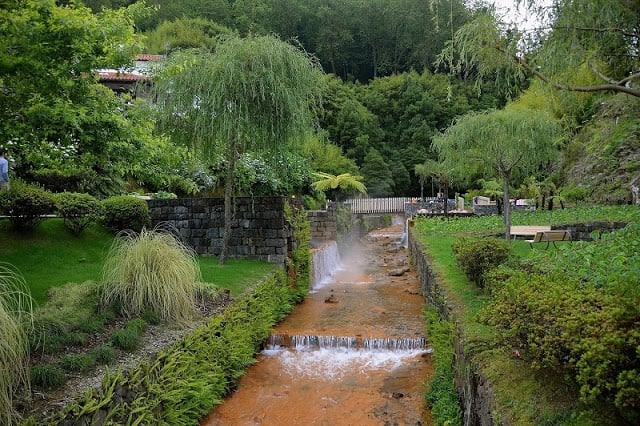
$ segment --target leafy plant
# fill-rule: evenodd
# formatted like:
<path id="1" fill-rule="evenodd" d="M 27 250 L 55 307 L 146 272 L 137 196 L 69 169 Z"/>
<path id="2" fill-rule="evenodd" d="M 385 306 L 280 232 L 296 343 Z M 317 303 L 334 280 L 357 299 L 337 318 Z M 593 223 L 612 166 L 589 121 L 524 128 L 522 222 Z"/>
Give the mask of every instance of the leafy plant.
<path id="1" fill-rule="evenodd" d="M 170 233 L 144 229 L 138 234 L 131 233 L 121 235 L 114 241 L 104 265 L 103 278 L 104 286 L 101 298 L 103 307 L 116 305 L 123 315 L 130 318 L 141 314 L 147 310 L 152 310 L 165 320 L 183 321 L 193 316 L 195 307 L 196 283 L 201 280 L 199 267 L 195 253 Z"/>
<path id="2" fill-rule="evenodd" d="M 103 200 L 104 214 L 103 225 L 114 232 L 118 232 L 124 230 L 132 230 L 136 232 L 140 231 L 145 227 L 150 225 L 150 217 L 147 203 L 143 200 L 139 198 L 131 196 L 115 196 Z"/>
<path id="3" fill-rule="evenodd" d="M 17 229 L 23 231 L 33 230 L 42 220 L 45 215 L 52 213 L 55 209 L 55 205 L 52 194 L 37 186 L 24 183 L 18 180 L 14 180 L 9 190 L 0 192 L 0 210 L 3 214 L 8 215 L 13 226 Z"/>
<path id="4" fill-rule="evenodd" d="M 103 344 L 91 350 L 91 354 L 95 359 L 96 363 L 101 364 L 108 364 L 112 362 L 116 359 L 115 351 L 114 347 L 109 344 Z"/>
<path id="5" fill-rule="evenodd" d="M 85 228 L 90 224 L 96 221 L 102 216 L 104 209 L 101 203 L 94 197 L 88 194 L 64 192 L 56 195 L 57 207 L 57 211 L 63 219 L 64 227 L 74 235 L 80 235 Z"/>
<path id="6" fill-rule="evenodd" d="M 26 284 L 18 271 L 8 264 L 0 262 L 0 423 L 12 425 L 15 419 L 12 407 L 15 395 L 21 385 L 28 390 L 30 381 L 28 370 L 29 355 L 26 328 L 32 320 L 32 303 Z"/>
<path id="7" fill-rule="evenodd" d="M 111 337 L 111 341 L 114 345 L 116 347 L 123 350 L 130 351 L 136 349 L 139 345 L 141 340 L 142 334 L 146 328 L 147 325 L 145 321 L 140 318 L 135 318 L 130 321 L 121 329 L 114 331 Z"/>
<path id="8" fill-rule="evenodd" d="M 427 334 L 434 351 L 434 374 L 426 393 L 426 399 L 430 406 L 436 425 L 443 425 L 453 426 L 462 424 L 462 414 L 455 385 L 454 359 L 455 355 L 454 343 L 455 327 L 454 323 L 440 318 L 435 308 L 425 309 L 425 319 Z"/>
<path id="9" fill-rule="evenodd" d="M 68 372 L 86 372 L 91 370 L 95 366 L 96 360 L 93 354 L 65 354 L 60 360 L 59 364 L 62 369 Z"/>
<path id="10" fill-rule="evenodd" d="M 485 273 L 498 266 L 507 260 L 511 254 L 511 249 L 509 245 L 506 241 L 493 238 L 474 239 L 462 238 L 452 245 L 452 250 L 460 268 L 463 270 L 469 279 L 482 289 L 485 285 Z"/>

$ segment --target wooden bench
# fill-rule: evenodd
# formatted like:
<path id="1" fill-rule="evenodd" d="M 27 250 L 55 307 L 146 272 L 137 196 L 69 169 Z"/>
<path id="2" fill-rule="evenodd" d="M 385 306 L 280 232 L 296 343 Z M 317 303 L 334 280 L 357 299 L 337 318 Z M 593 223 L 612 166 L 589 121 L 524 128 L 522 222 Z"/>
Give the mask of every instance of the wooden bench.
<path id="1" fill-rule="evenodd" d="M 571 235 L 570 231 L 566 230 L 550 230 L 546 231 L 537 232 L 532 240 L 524 240 L 529 243 L 532 248 L 534 243 L 542 243 L 546 242 L 547 244 L 545 248 L 549 248 L 549 243 L 553 243 L 554 247 L 557 247 L 555 242 L 562 241 L 572 241 Z"/>

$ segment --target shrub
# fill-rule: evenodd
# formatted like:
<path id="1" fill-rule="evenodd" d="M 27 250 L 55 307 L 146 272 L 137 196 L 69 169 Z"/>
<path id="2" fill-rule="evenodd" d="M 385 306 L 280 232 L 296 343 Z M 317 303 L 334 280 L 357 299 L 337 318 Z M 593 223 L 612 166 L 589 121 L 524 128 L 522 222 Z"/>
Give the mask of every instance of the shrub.
<path id="1" fill-rule="evenodd" d="M 457 262 L 468 278 L 479 287 L 483 288 L 485 284 L 484 274 L 494 268 L 506 261 L 512 253 L 510 245 L 505 240 L 494 238 L 487 238 L 477 239 L 461 238 L 452 245 L 452 249 Z"/>
<path id="2" fill-rule="evenodd" d="M 153 193 L 151 197 L 153 199 L 176 199 L 177 195 L 171 192 L 163 191 L 160 191 Z"/>
<path id="3" fill-rule="evenodd" d="M 31 319 L 32 303 L 26 284 L 20 274 L 11 265 L 0 262 L 0 424 L 12 424 L 14 417 L 12 406 L 16 390 L 21 386 L 28 388 L 29 383 L 28 364 L 29 357 L 28 342 L 25 326 Z"/>
<path id="4" fill-rule="evenodd" d="M 59 362 L 59 366 L 64 370 L 68 372 L 88 372 L 95 366 L 96 362 L 95 357 L 91 354 L 66 354 L 61 358 Z"/>
<path id="5" fill-rule="evenodd" d="M 640 381 L 637 376 L 640 369 L 640 360 L 637 355 L 640 332 L 636 326 L 640 321 L 640 313 L 637 309 L 625 310 L 616 297 L 582 281 L 569 278 L 562 273 L 540 274 L 530 274 L 523 272 L 512 276 L 494 296 L 494 301 L 481 313 L 481 320 L 497 327 L 501 337 L 506 344 L 520 348 L 522 355 L 531 360 L 534 367 L 548 369 L 567 377 L 573 377 L 580 388 L 580 395 L 583 402 L 590 403 L 605 401 L 616 405 L 621 415 L 636 419 L 640 412 Z"/>
<path id="6" fill-rule="evenodd" d="M 55 211 L 55 205 L 52 194 L 37 186 L 26 184 L 18 180 L 14 180 L 9 190 L 0 192 L 0 210 L 3 214 L 8 215 L 13 226 L 17 229 L 25 231 L 34 229 L 41 221 L 45 215 L 50 214 Z"/>
<path id="7" fill-rule="evenodd" d="M 67 378 L 63 370 L 59 366 L 48 363 L 38 364 L 31 367 L 30 374 L 31 383 L 35 386 L 46 389 L 56 388 L 66 383 Z"/>
<path id="8" fill-rule="evenodd" d="M 143 200 L 139 198 L 131 196 L 115 196 L 103 200 L 102 204 L 104 208 L 104 215 L 103 222 L 104 226 L 114 232 L 130 229 L 136 232 L 140 232 L 144 227 L 149 226 L 151 222 L 147 203 Z"/>
<path id="9" fill-rule="evenodd" d="M 103 306 L 117 306 L 125 317 L 139 316 L 146 310 L 153 310 L 164 320 L 182 321 L 191 318 L 195 310 L 196 281 L 200 281 L 200 272 L 197 258 L 193 250 L 183 244 L 170 233 L 143 230 L 140 234 L 128 234 L 115 239 L 105 262 L 103 275 L 104 287 L 102 295 Z"/>
<path id="10" fill-rule="evenodd" d="M 80 235 L 85 228 L 90 224 L 98 220 L 103 215 L 103 206 L 96 198 L 88 194 L 66 192 L 56 195 L 58 214 L 63 218 L 64 227 L 74 235 Z"/>

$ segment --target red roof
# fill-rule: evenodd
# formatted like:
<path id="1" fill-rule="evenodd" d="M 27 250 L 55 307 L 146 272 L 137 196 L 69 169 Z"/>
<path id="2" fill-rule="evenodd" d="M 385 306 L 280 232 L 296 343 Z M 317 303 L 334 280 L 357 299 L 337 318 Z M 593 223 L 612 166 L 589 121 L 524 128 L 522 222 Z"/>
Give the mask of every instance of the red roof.
<path id="1" fill-rule="evenodd" d="M 137 73 L 126 73 L 115 71 L 99 71 L 99 81 L 115 81 L 132 82 L 150 80 L 150 77 Z"/>
<path id="2" fill-rule="evenodd" d="M 164 55 L 156 54 L 139 54 L 135 57 L 137 61 L 160 61 L 164 59 Z"/>

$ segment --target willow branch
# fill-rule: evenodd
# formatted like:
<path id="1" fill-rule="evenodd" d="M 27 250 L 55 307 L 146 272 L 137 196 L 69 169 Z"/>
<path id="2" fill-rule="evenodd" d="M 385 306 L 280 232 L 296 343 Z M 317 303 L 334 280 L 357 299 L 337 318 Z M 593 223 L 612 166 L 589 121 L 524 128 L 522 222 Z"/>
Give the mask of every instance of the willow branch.
<path id="1" fill-rule="evenodd" d="M 625 93 L 635 97 L 640 97 L 640 90 L 629 87 L 623 84 L 611 83 L 598 85 L 582 86 L 574 86 L 568 85 L 554 81 L 549 77 L 534 68 L 523 58 L 514 53 L 509 53 L 503 48 L 499 46 L 495 46 L 497 50 L 503 53 L 508 54 L 516 61 L 516 63 L 546 83 L 557 89 L 561 90 L 581 92 L 591 92 L 608 91 Z M 629 80 L 631 76 L 623 80 L 625 82 Z"/>
<path id="2" fill-rule="evenodd" d="M 586 27 L 564 26 L 553 26 L 553 30 L 554 29 L 575 30 L 589 32 L 614 33 L 619 33 L 627 37 L 638 37 L 638 33 L 628 31 L 622 28 L 612 27 L 599 28 L 595 27 Z"/>

